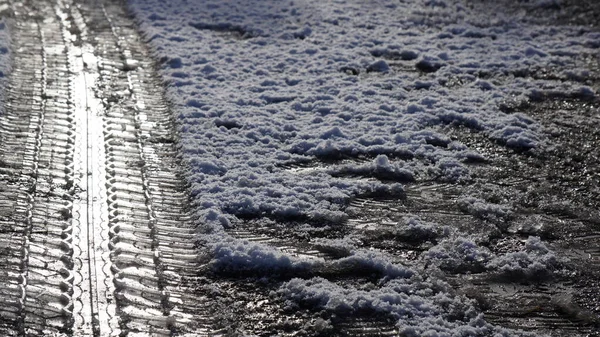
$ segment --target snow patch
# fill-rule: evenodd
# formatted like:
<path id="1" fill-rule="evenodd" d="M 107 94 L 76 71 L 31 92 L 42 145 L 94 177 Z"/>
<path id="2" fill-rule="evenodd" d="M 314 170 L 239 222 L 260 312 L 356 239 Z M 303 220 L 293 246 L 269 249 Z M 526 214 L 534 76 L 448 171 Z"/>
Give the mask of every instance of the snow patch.
<path id="1" fill-rule="evenodd" d="M 487 268 L 505 277 L 523 279 L 538 279 L 550 276 L 555 272 L 560 271 L 563 265 L 563 261 L 542 242 L 539 237 L 530 236 L 526 241 L 523 250 L 505 254 L 495 257 L 486 264 Z"/>
<path id="2" fill-rule="evenodd" d="M 487 264 L 494 256 L 486 247 L 481 247 L 475 242 L 473 238 L 463 237 L 445 239 L 437 245 L 426 252 L 425 256 L 425 260 L 437 266 L 443 270 L 454 273 L 459 273 L 480 272 L 484 271 Z"/>

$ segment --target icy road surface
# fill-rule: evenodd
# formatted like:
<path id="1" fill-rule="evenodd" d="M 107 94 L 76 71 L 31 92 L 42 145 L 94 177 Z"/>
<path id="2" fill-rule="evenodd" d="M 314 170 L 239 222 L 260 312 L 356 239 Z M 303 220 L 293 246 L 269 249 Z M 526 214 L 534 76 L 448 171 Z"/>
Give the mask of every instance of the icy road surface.
<path id="1" fill-rule="evenodd" d="M 13 37 L 14 61 L 1 122 L 0 145 L 0 229 L 0 264 L 2 282 L 0 286 L 0 336 L 169 336 L 188 333 L 194 336 L 206 334 L 205 322 L 210 308 L 202 294 L 191 292 L 185 284 L 201 268 L 194 245 L 194 232 L 188 212 L 183 180 L 179 176 L 171 116 L 162 96 L 161 84 L 155 77 L 150 59 L 123 7 L 113 2 L 53 1 L 10 1 L 10 11 L 14 14 Z"/>
<path id="2" fill-rule="evenodd" d="M 315 1 L 131 0 L 0 0 L 0 14 L 5 17 L 0 32 L 1 86 L 5 86 L 0 129 L 0 336 L 27 336 L 600 336 L 600 130 L 599 5 L 592 1 L 557 0 L 511 1 L 412 0 L 408 1 Z"/>

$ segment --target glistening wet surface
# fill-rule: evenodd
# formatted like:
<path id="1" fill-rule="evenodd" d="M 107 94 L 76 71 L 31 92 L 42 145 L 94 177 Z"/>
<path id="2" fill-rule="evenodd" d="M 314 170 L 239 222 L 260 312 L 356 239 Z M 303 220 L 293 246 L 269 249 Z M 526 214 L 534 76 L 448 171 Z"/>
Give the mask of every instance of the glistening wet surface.
<path id="1" fill-rule="evenodd" d="M 470 181 L 446 181 L 435 174 L 412 176 L 377 170 L 378 156 L 347 156 L 286 163 L 280 167 L 297 175 L 327 174 L 352 180 L 404 184 L 401 192 L 360 194 L 344 205 L 345 218 L 337 222 L 298 217 L 252 215 L 235 217 L 225 231 L 230 237 L 270 248 L 313 268 L 270 271 L 218 270 L 207 265 L 206 249 L 196 242 L 198 236 L 179 163 L 170 107 L 164 101 L 163 85 L 154 72 L 154 63 L 120 1 L 33 0 L 5 2 L 15 16 L 14 39 L 15 63 L 8 90 L 6 113 L 0 120 L 0 276 L 0 336 L 235 336 L 399 336 L 396 316 L 370 309 L 334 311 L 315 302 L 293 305 L 277 296 L 280 286 L 292 279 L 318 277 L 340 289 L 376 292 L 383 284 L 381 272 L 348 260 L 351 248 L 380 252 L 396 264 L 418 269 L 423 275 L 450 285 L 452 295 L 465 295 L 492 324 L 554 336 L 599 336 L 600 238 L 598 174 L 599 138 L 596 126 L 600 107 L 597 99 L 542 97 L 525 105 L 501 107 L 509 113 L 529 114 L 542 123 L 554 146 L 541 150 L 514 149 L 490 139 L 486 134 L 457 125 L 436 126 L 439 132 L 485 154 L 465 161 L 472 175 Z M 446 244 L 447 232 L 478 238 L 477 244 L 495 254 L 516 254 L 526 249 L 550 249 L 561 259 L 560 270 L 502 273 L 486 269 L 481 260 L 466 265 L 432 265 L 425 256 L 432 247 Z M 254 36 L 238 26 L 197 25 L 193 28 L 242 43 Z M 402 72 L 402 62 L 419 62 L 409 55 L 380 55 Z M 425 157 L 397 155 L 385 159 L 392 163 L 427 162 Z M 518 74 L 524 77 L 560 77 L 549 71 Z M 411 71 L 432 72 L 436 69 L 410 64 Z M 586 84 L 599 90 L 598 77 L 592 76 Z M 445 142 L 428 139 L 429 145 L 445 149 Z M 361 77 L 367 80 L 385 75 L 369 72 Z M 271 104 L 286 103 L 284 99 L 273 98 Z M 461 85 L 448 83 L 449 91 Z"/>
<path id="2" fill-rule="evenodd" d="M 196 252 L 183 181 L 178 170 L 171 117 L 147 52 L 121 5 L 114 2 L 89 3 L 69 1 L 16 1 L 9 3 L 15 17 L 15 62 L 10 84 L 6 115 L 2 115 L 2 200 L 2 232 L 0 240 L 4 252 L 1 263 L 4 282 L 0 290 L 2 294 L 1 334 L 5 336 L 88 336 L 206 334 L 213 318 L 204 314 L 208 309 L 203 296 L 190 291 L 184 284 L 201 266 Z"/>

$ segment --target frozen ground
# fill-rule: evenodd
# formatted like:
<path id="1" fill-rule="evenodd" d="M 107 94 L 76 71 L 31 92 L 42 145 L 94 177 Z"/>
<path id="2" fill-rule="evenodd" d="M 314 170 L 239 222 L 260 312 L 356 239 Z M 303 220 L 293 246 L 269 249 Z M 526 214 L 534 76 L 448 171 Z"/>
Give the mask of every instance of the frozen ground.
<path id="1" fill-rule="evenodd" d="M 186 167 L 197 220 L 200 243 L 211 249 L 212 264 L 217 273 L 247 273 L 260 277 L 274 274 L 300 276 L 277 283 L 270 295 L 287 310 L 309 309 L 325 316 L 306 329 L 327 335 L 332 316 L 367 312 L 388 313 L 404 336 L 504 336 L 525 334 L 485 322 L 475 301 L 457 292 L 432 270 L 453 274 L 486 272 L 505 279 L 539 280 L 567 274 L 568 262 L 540 240 L 542 230 L 530 230 L 512 250 L 488 249 L 488 235 L 508 230 L 507 222 L 515 217 L 510 195 L 494 199 L 475 187 L 452 202 L 461 212 L 484 222 L 490 232 L 471 236 L 457 223 L 431 223 L 408 213 L 406 219 L 394 224 L 393 236 L 424 243 L 420 256 L 411 262 L 357 241 L 352 235 L 333 238 L 317 234 L 333 227 L 346 234 L 351 202 L 361 198 L 408 198 L 413 185 L 432 183 L 453 186 L 474 186 L 476 163 L 492 162 L 491 152 L 450 132 L 457 128 L 512 153 L 542 154 L 555 146 L 551 130 L 527 110 L 533 104 L 551 99 L 597 101 L 593 56 L 600 46 L 600 32 L 584 25 L 547 25 L 550 20 L 563 21 L 566 1 L 483 2 L 475 5 L 459 0 L 365 1 L 189 1 L 129 0 L 129 5 L 158 61 L 179 126 L 182 158 Z M 337 256 L 306 258 L 231 234 L 255 219 L 285 233 L 287 222 L 294 220 L 293 238 L 305 232 L 304 240 Z M 328 278 L 330 269 L 348 275 L 368 274 L 378 279 L 369 286 Z M 433 193 L 425 202 L 447 204 L 449 195 Z"/>

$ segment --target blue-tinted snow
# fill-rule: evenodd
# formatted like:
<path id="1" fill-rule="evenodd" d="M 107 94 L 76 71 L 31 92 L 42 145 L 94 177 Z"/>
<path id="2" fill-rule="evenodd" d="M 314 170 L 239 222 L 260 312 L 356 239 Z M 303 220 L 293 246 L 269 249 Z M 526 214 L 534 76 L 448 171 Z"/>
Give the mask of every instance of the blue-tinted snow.
<path id="1" fill-rule="evenodd" d="M 575 67 L 574 59 L 593 50 L 594 35 L 577 27 L 557 29 L 512 22 L 497 13 L 493 16 L 470 10 L 459 1 L 409 1 L 402 3 L 387 1 L 213 1 L 190 2 L 184 1 L 130 0 L 131 7 L 158 59 L 180 122 L 183 158 L 190 168 L 189 177 L 198 209 L 211 209 L 228 214 L 247 215 L 305 216 L 333 220 L 344 219 L 340 207 L 350 196 L 375 190 L 384 192 L 395 187 L 378 183 L 337 178 L 327 171 L 300 176 L 280 167 L 283 163 L 327 157 L 364 155 L 371 158 L 382 155 L 392 158 L 416 156 L 416 159 L 385 163 L 384 157 L 378 157 L 372 165 L 350 168 L 371 175 L 383 174 L 402 182 L 429 176 L 451 181 L 468 180 L 469 172 L 462 162 L 477 153 L 435 131 L 438 125 L 459 124 L 478 130 L 508 146 L 523 148 L 544 146 L 546 140 L 539 124 L 521 113 L 504 114 L 499 107 L 506 103 L 513 106 L 548 95 L 595 95 L 593 91 L 576 81 L 555 81 L 535 80 L 525 75 L 534 69 L 559 68 L 571 77 L 586 76 L 586 70 Z"/>
<path id="2" fill-rule="evenodd" d="M 291 305 L 308 302 L 328 311 L 370 309 L 394 315 L 406 336 L 435 336 L 520 335 L 487 324 L 466 298 L 453 294 L 448 286 L 416 268 L 401 265 L 381 253 L 360 251 L 351 237 L 337 240 L 315 240 L 314 245 L 348 256 L 334 262 L 300 260 L 257 243 L 250 243 L 230 238 L 223 229 L 233 225 L 237 216 L 276 216 L 307 218 L 317 221 L 340 222 L 346 218 L 343 205 L 353 196 L 368 193 L 402 194 L 403 184 L 422 179 L 457 182 L 470 179 L 465 161 L 484 156 L 443 134 L 440 126 L 459 125 L 473 129 L 506 146 L 525 150 L 549 145 L 542 126 L 517 108 L 547 97 L 589 97 L 597 94 L 583 83 L 590 75 L 580 60 L 600 48 L 599 35 L 580 27 L 548 27 L 527 22 L 529 18 L 503 15 L 501 3 L 483 11 L 458 0 L 367 1 L 363 0 L 313 1 L 129 0 L 130 6 L 159 63 L 179 124 L 182 157 L 187 168 L 202 241 L 210 249 L 216 270 L 249 270 L 267 275 L 272 271 L 309 270 L 333 263 L 342 268 L 368 269 L 383 276 L 380 285 L 373 290 L 351 289 L 324 279 L 295 279 L 283 284 L 277 294 Z M 477 238 L 463 237 L 445 227 L 409 219 L 406 224 L 398 224 L 396 230 L 426 238 L 441 236 L 440 242 L 423 255 L 423 263 L 452 272 L 490 270 L 502 274 L 531 276 L 557 269 L 560 261 L 535 238 L 529 239 L 521 252 L 498 256 L 477 244 Z M 464 211 L 483 218 L 500 220 L 511 215 L 510 208 L 467 197 L 457 202 Z M 368 160 L 299 173 L 281 166 L 286 163 L 361 156 Z M 559 79 L 536 79 L 535 72 L 551 68 Z M 553 1 L 536 1 L 530 7 L 551 8 Z M 349 179 L 349 174 L 377 179 Z M 504 113 L 505 107 L 516 107 L 514 113 Z M 420 320 L 405 319 L 416 315 Z"/>
<path id="3" fill-rule="evenodd" d="M 483 270 L 486 264 L 492 259 L 493 255 L 487 248 L 479 246 L 473 238 L 458 237 L 444 240 L 434 247 L 428 250 L 424 257 L 427 261 L 436 265 L 442 269 L 451 272 L 460 273 L 475 272 Z"/>
<path id="4" fill-rule="evenodd" d="M 493 273 L 497 276 L 509 278 L 517 278 L 521 280 L 542 278 L 562 271 L 565 266 L 565 260 L 558 257 L 537 237 L 531 236 L 524 242 L 520 250 L 509 253 L 494 255 L 488 248 L 478 245 L 475 239 L 461 237 L 444 240 L 434 247 L 428 250 L 424 257 L 427 263 L 431 263 L 446 271 L 457 273 L 479 272 L 486 270 Z"/>

